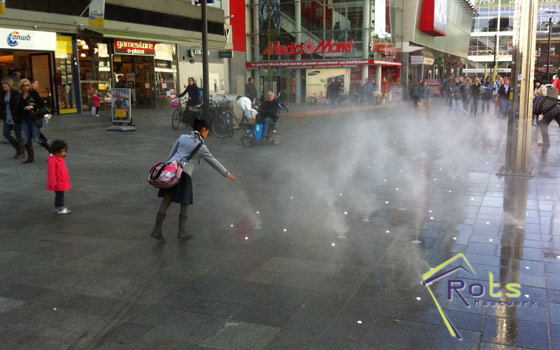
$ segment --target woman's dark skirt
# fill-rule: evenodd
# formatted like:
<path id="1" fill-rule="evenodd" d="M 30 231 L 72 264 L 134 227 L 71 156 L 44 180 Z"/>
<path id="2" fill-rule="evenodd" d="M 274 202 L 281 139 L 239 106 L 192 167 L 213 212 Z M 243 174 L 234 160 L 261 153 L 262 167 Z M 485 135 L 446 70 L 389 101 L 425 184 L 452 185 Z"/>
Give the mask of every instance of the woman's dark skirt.
<path id="1" fill-rule="evenodd" d="M 179 203 L 185 205 L 193 205 L 193 194 L 191 177 L 185 172 L 182 172 L 181 177 L 178 183 L 174 187 L 166 189 L 159 189 L 158 197 L 163 197 L 168 194 L 171 194 L 172 202 Z"/>

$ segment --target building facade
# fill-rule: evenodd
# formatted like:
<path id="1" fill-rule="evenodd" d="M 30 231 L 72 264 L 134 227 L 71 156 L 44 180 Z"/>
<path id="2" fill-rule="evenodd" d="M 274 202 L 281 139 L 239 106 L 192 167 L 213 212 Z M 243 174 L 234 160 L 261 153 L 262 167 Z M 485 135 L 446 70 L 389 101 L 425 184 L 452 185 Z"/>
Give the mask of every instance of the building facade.
<path id="1" fill-rule="evenodd" d="M 473 19 L 471 37 L 469 47 L 469 62 L 465 66 L 464 71 L 466 75 L 479 77 L 498 74 L 506 75 L 511 73 L 512 58 L 513 22 L 515 2 L 511 0 L 478 0 L 476 5 L 479 16 Z M 536 55 L 535 70 L 535 76 L 544 82 L 550 81 L 553 74 L 557 74 L 560 66 L 560 1 L 540 1 L 538 7 Z M 545 76 L 548 64 L 549 77 Z M 548 42 L 550 32 L 550 46 Z"/>
<path id="2" fill-rule="evenodd" d="M 368 79 L 380 87 L 390 81 L 393 98 L 399 99 L 406 90 L 409 80 L 418 78 L 437 79 L 451 71 L 460 68 L 467 58 L 470 29 L 474 7 L 467 0 L 434 0 L 430 1 L 388 0 L 349 1 L 343 0 L 293 0 L 289 1 L 269 0 L 246 0 L 247 34 L 246 51 L 248 75 L 254 77 L 260 94 L 267 90 L 283 91 L 288 100 L 301 103 L 309 96 L 325 96 L 327 83 L 332 79 L 339 81 L 346 94 Z"/>
<path id="3" fill-rule="evenodd" d="M 92 92 L 98 91 L 103 101 L 110 101 L 109 90 L 115 86 L 131 88 L 133 104 L 138 107 L 169 106 L 169 100 L 178 93 L 193 69 L 181 65 L 186 54 L 184 47 L 201 47 L 201 8 L 180 0 L 169 0 L 167 6 L 163 7 L 152 1 L 144 0 L 129 1 L 123 0 L 106 0 L 104 27 L 89 26 L 86 10 L 90 2 L 86 0 L 59 1 L 23 0 L 6 2 L 6 15 L 0 16 L 0 33 L 4 39 L 0 40 L 0 73 L 5 77 L 37 79 L 40 83 L 39 93 L 48 101 L 57 113 L 79 113 L 90 109 Z M 224 11 L 218 8 L 208 7 L 208 41 L 210 50 L 223 50 L 226 45 L 226 33 L 224 29 Z"/>

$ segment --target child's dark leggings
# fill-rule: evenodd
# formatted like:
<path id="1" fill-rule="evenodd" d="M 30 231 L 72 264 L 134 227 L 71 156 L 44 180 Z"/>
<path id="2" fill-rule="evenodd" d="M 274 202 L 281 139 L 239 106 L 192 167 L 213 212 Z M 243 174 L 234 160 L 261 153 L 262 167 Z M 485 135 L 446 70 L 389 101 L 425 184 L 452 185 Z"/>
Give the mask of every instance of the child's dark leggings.
<path id="1" fill-rule="evenodd" d="M 60 207 L 64 207 L 64 191 L 55 191 L 55 207 L 59 208 Z"/>
<path id="2" fill-rule="evenodd" d="M 95 111 L 96 115 L 100 113 L 98 113 L 99 111 L 99 107 L 95 107 Z"/>

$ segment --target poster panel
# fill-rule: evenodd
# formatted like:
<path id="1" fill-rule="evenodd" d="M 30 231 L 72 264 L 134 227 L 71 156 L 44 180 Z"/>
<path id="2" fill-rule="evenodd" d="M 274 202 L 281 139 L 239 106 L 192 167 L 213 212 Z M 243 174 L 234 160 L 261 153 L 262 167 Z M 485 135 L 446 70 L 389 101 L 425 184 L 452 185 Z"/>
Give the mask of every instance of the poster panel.
<path id="1" fill-rule="evenodd" d="M 112 88 L 111 91 L 111 104 L 112 118 L 112 122 L 131 123 L 131 90 L 127 88 Z"/>

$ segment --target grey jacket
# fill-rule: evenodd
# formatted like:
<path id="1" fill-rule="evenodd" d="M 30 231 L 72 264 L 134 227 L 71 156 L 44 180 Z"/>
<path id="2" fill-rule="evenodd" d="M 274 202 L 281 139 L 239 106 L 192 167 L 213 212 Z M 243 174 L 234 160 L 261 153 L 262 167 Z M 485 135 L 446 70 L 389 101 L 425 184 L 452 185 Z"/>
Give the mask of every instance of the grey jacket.
<path id="1" fill-rule="evenodd" d="M 191 133 L 182 135 L 177 139 L 170 152 L 168 162 L 177 161 L 181 163 L 185 161 L 190 154 L 199 143 L 203 144 L 189 162 L 183 166 L 183 170 L 191 177 L 197 163 L 199 163 L 201 158 L 202 158 L 216 170 L 226 178 L 230 173 L 210 152 L 204 142 L 204 140 L 198 131 L 192 131 Z"/>

